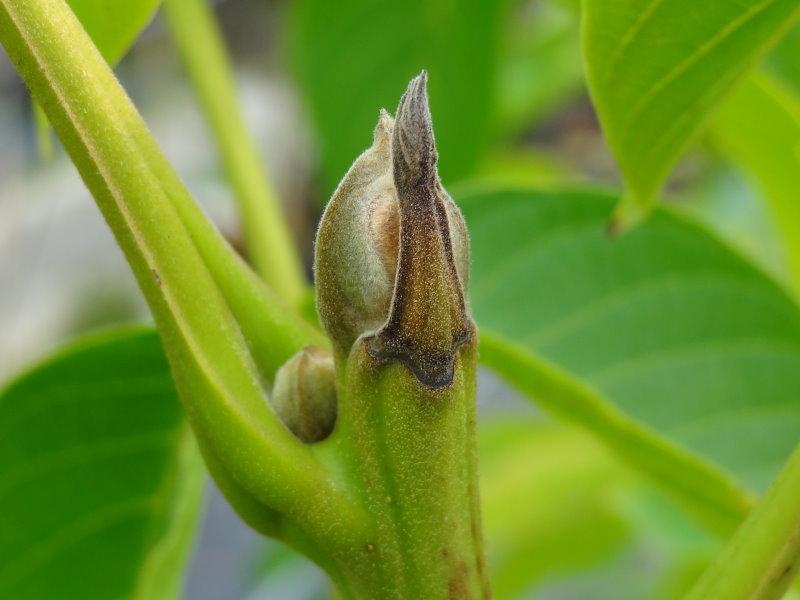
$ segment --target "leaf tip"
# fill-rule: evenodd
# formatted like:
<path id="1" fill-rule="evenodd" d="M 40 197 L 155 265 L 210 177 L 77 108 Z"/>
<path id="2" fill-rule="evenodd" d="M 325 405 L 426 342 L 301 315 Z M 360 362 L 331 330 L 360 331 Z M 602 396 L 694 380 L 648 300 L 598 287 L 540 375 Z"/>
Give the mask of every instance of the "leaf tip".
<path id="1" fill-rule="evenodd" d="M 634 196 L 630 192 L 626 192 L 622 197 L 615 207 L 612 213 L 607 226 L 606 231 L 609 238 L 615 239 L 633 229 L 645 220 L 650 211 Z"/>

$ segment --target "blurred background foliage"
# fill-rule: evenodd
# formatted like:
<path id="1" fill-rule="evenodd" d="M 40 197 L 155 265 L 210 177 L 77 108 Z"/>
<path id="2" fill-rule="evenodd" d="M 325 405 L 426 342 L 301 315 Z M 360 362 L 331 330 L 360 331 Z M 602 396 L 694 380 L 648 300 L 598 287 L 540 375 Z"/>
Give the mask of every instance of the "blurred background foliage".
<path id="1" fill-rule="evenodd" d="M 607 192 L 572 192 L 579 185 L 621 190 L 621 181 L 590 102 L 583 73 L 578 0 L 349 0 L 226 0 L 213 4 L 232 56 L 245 120 L 261 151 L 308 268 L 315 226 L 322 208 L 352 160 L 369 144 L 380 107 L 392 111 L 408 80 L 423 67 L 430 71 L 430 93 L 443 181 L 464 208 L 476 248 L 472 301 L 479 324 L 543 355 L 595 385 L 626 412 L 731 470 L 754 491 L 762 490 L 796 441 L 800 325 L 792 296 L 799 252 L 776 241 L 800 211 L 800 31 L 796 27 L 726 100 L 672 174 L 663 196 L 674 212 L 659 216 L 613 245 L 601 234 L 614 202 Z M 486 370 L 479 381 L 481 471 L 489 559 L 497 598 L 674 598 L 687 589 L 719 546 L 721 540 L 584 432 L 541 413 Z M 0 55 L 0 342 L 0 376 L 3 380 L 73 335 L 109 325 L 147 320 L 146 310 L 123 259 L 68 159 L 58 147 L 48 156 L 49 133 L 5 57 Z M 233 244 L 242 239 L 231 191 L 164 23 L 153 0 L 143 16 L 126 14 L 123 3 L 105 21 L 83 21 L 125 85 L 174 167 Z M 210 485 L 183 595 L 194 599 L 327 597 L 325 576 L 304 558 L 245 529 Z M 175 407 L 165 365 L 156 360 L 145 363 L 150 380 L 161 381 L 147 398 Z M 631 368 L 638 355 L 669 350 L 676 343 L 696 345 L 667 366 Z M 618 294 L 621 302 L 606 315 L 571 314 L 603 293 Z M 686 283 L 661 294 L 637 295 L 636 286 L 659 274 Z M 155 435 L 179 435 L 174 410 L 152 425 Z M 487 190 L 540 189 L 541 202 L 524 204 L 512 194 Z M 133 481 L 130 489 L 109 491 L 148 498 L 158 491 Z M 732 344 L 757 340 L 747 357 L 725 355 Z M 77 15 L 97 15 L 90 0 L 72 0 Z M 147 357 L 156 340 L 133 336 Z M 702 419 L 722 406 L 729 411 L 714 423 Z M 120 423 L 99 411 L 102 427 Z M 535 254 L 526 244 L 529 239 L 544 240 Z M 714 282 L 692 287 L 697 274 Z M 160 473 L 170 466 L 160 462 L 149 467 Z M 157 523 L 161 513 L 155 510 L 146 517 Z M 81 357 L 72 370 L 91 364 Z"/>

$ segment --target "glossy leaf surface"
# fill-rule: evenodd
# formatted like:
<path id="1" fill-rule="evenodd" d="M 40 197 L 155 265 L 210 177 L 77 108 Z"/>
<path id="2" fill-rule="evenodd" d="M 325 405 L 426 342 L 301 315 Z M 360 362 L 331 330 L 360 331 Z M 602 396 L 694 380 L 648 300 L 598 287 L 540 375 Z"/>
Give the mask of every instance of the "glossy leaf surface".
<path id="1" fill-rule="evenodd" d="M 543 358 L 564 371 L 559 385 L 598 391 L 617 410 L 700 457 L 721 466 L 750 489 L 762 490 L 796 443 L 800 427 L 800 315 L 794 302 L 782 289 L 699 226 L 666 211 L 658 211 L 645 226 L 612 242 L 605 233 L 607 215 L 616 199 L 612 195 L 590 192 L 537 193 L 507 192 L 457 195 L 470 229 L 473 249 L 472 307 L 483 337 L 509 341 L 520 353 Z M 602 435 L 614 437 L 628 432 L 624 423 L 604 432 L 609 411 L 598 410 L 591 417 Z M 576 416 L 582 405 L 567 407 L 567 415 Z M 675 473 L 678 482 L 687 475 Z"/>
<path id="2" fill-rule="evenodd" d="M 608 142 L 622 171 L 632 203 L 646 209 L 655 199 L 672 166 L 711 112 L 730 90 L 734 84 L 788 29 L 800 14 L 800 5 L 794 0 L 687 2 L 680 0 L 627 0 L 612 3 L 602 0 L 589 0 L 583 4 L 583 36 L 587 81 Z"/>

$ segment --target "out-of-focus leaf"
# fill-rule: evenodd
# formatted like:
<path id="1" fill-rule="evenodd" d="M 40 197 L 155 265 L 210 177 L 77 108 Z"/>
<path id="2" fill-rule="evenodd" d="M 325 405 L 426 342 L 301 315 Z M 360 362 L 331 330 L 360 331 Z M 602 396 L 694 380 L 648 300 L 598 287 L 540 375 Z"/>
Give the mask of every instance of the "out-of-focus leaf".
<path id="1" fill-rule="evenodd" d="M 676 491 L 696 495 L 698 502 L 719 501 L 731 509 L 729 526 L 747 509 L 738 495 L 727 479 L 681 455 L 682 449 L 724 468 L 752 490 L 762 490 L 798 440 L 800 416 L 800 313 L 791 298 L 779 287 L 702 228 L 666 211 L 658 211 L 645 226 L 613 242 L 605 233 L 605 220 L 615 198 L 603 193 L 482 192 L 459 197 L 471 234 L 473 253 L 471 304 L 484 340 L 506 342 L 484 345 L 482 356 L 504 375 L 514 374 L 515 384 L 525 387 L 527 355 L 539 365 L 539 387 L 557 396 L 539 399 L 568 418 L 579 420 L 668 486 L 686 486 Z M 562 372 L 541 366 L 542 358 Z"/>
<path id="2" fill-rule="evenodd" d="M 183 569 L 196 522 L 204 472 L 197 448 L 182 415 L 159 338 L 153 330 L 127 330 L 84 339 L 12 382 L 0 396 L 0 598 L 38 599 L 177 598 Z"/>
<path id="3" fill-rule="evenodd" d="M 543 188 L 558 185 L 577 178 L 567 167 L 543 152 L 530 148 L 500 150 L 490 153 L 477 169 L 474 175 L 470 179 L 470 184 L 498 187 L 503 186 Z"/>
<path id="4" fill-rule="evenodd" d="M 325 193 L 329 194 L 352 162 L 370 143 L 380 106 L 393 113 L 399 97 L 410 78 L 426 68 L 430 73 L 429 88 L 442 176 L 447 183 L 469 174 L 484 151 L 490 134 L 500 27 L 507 0 L 411 0 L 387 3 L 370 0 L 331 2 L 324 0 L 299 0 L 292 3 L 288 36 L 292 67 L 317 130 Z"/>
<path id="5" fill-rule="evenodd" d="M 577 431 L 521 421 L 500 420 L 482 426 L 479 440 L 482 498 L 488 557 L 494 593 L 498 599 L 515 597 L 545 579 L 584 569 L 605 559 L 628 539 L 628 527 L 615 502 L 615 493 L 628 478 L 619 464 L 587 436 Z"/>
<path id="6" fill-rule="evenodd" d="M 800 102 L 793 92 L 765 73 L 756 73 L 740 85 L 723 104 L 713 119 L 710 129 L 712 139 L 724 154 L 756 179 L 767 201 L 791 270 L 795 293 L 800 293 Z"/>
<path id="7" fill-rule="evenodd" d="M 98 49 L 109 64 L 114 65 L 121 59 L 150 20 L 161 0 L 66 0 L 84 27 Z"/>
<path id="8" fill-rule="evenodd" d="M 690 576 L 702 569 L 721 543 L 692 523 L 661 494 L 635 476 L 588 435 L 580 431 L 518 416 L 483 419 L 479 433 L 482 497 L 487 550 L 494 591 L 497 600 L 528 597 L 564 597 L 564 582 L 580 582 L 577 587 L 569 586 L 569 590 L 593 590 L 589 593 L 566 594 L 566 597 L 677 599 L 676 589 L 686 590 L 694 581 Z"/>
<path id="9" fill-rule="evenodd" d="M 765 63 L 765 67 L 774 74 L 779 76 L 785 82 L 792 87 L 795 93 L 800 93 L 800 26 L 795 26 L 788 34 L 784 36 L 772 52 Z"/>
<path id="10" fill-rule="evenodd" d="M 686 192 L 686 196 L 677 198 L 674 206 L 692 219 L 703 223 L 752 262 L 785 286 L 789 287 L 790 273 L 783 246 L 775 224 L 756 182 L 743 171 L 720 156 Z"/>
<path id="11" fill-rule="evenodd" d="M 681 0 L 589 0 L 583 3 L 583 41 L 588 84 L 607 140 L 623 173 L 629 191 L 618 218 L 624 221 L 649 208 L 673 165 L 706 118 L 741 76 L 785 33 L 800 14 L 800 4 L 795 0 L 761 0 L 749 2 L 726 0 L 687 3 Z"/>
<path id="12" fill-rule="evenodd" d="M 508 19 L 508 31 L 504 37 L 504 45 L 499 68 L 498 115 L 497 124 L 500 131 L 513 134 L 524 128 L 529 128 L 553 109 L 563 107 L 565 102 L 578 94 L 582 89 L 583 76 L 580 52 L 578 17 L 577 11 L 553 2 L 523 2 L 516 9 L 520 14 Z"/>

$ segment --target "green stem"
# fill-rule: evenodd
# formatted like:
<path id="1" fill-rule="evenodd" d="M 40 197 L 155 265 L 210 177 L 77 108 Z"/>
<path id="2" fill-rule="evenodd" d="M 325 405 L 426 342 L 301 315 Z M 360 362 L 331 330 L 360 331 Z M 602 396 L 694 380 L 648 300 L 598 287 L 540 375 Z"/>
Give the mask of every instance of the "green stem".
<path id="1" fill-rule="evenodd" d="M 269 408 L 261 384 L 281 355 L 295 353 L 298 344 L 319 338 L 293 314 L 251 283 L 253 278 L 197 208 L 157 148 L 149 132 L 109 68 L 63 0 L 0 0 L 0 42 L 53 125 L 123 250 L 156 320 L 182 401 L 203 452 L 214 455 L 241 491 L 242 502 L 253 500 L 303 526 L 302 536 L 311 537 L 316 545 L 350 548 L 364 531 L 360 506 L 340 487 L 309 447 L 295 440 Z M 250 354 L 252 347 L 276 346 L 262 365 Z M 259 316 L 243 306 L 255 298 L 266 311 Z M 250 336 L 261 331 L 268 338 L 255 343 Z M 241 283 L 241 288 L 232 290 L 220 283 Z M 272 338 L 263 323 L 276 325 Z"/>
<path id="2" fill-rule="evenodd" d="M 235 86 L 221 33 L 207 2 L 203 0 L 164 0 L 164 14 L 220 153 L 222 161 L 240 207 L 243 231 L 248 252 L 255 269 L 276 292 L 295 307 L 302 299 L 306 284 L 300 259 L 273 186 L 269 180 L 255 144 L 243 121 L 235 91 Z"/>
<path id="3" fill-rule="evenodd" d="M 349 357 L 338 361 L 340 411 L 335 432 L 325 443 L 339 448 L 345 465 L 343 469 L 353 488 L 360 491 L 361 501 L 372 521 L 372 536 L 351 557 L 346 569 L 357 598 L 487 598 L 491 596 L 485 564 L 477 483 L 475 401 L 476 342 L 460 350 L 455 367 L 455 380 L 447 387 L 435 390 L 424 387 L 407 368 L 397 363 L 381 364 L 367 353 L 362 337 L 355 345 Z"/>
<path id="4" fill-rule="evenodd" d="M 795 577 L 800 566 L 800 446 L 798 446 L 771 485 L 733 537 L 687 596 L 687 600 L 768 600 L 782 598 Z"/>
<path id="5" fill-rule="evenodd" d="M 618 454 L 620 458 L 651 478 L 711 528 L 722 535 L 729 535 L 749 512 L 753 501 L 749 494 L 717 467 L 705 462 L 620 412 L 596 390 L 577 381 L 553 365 L 490 334 L 481 332 L 481 362 L 499 373 L 510 383 L 529 397 L 535 398 L 539 405 L 560 417 L 584 427 Z"/>

